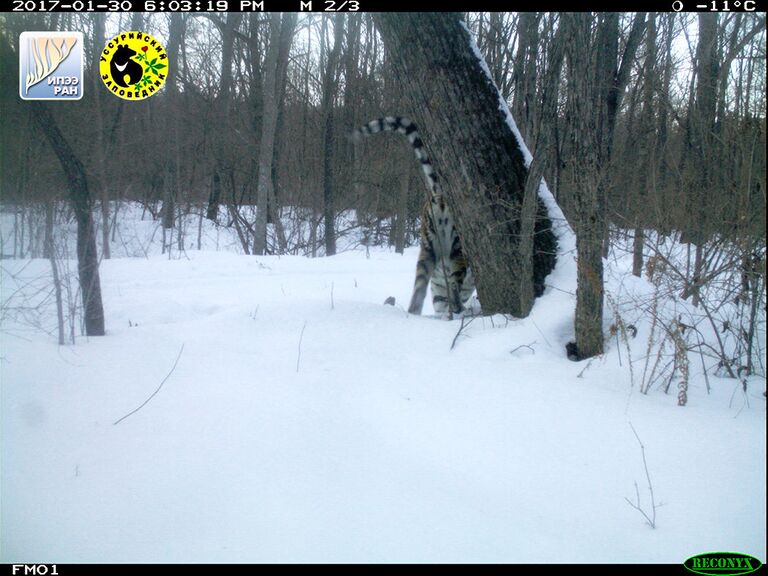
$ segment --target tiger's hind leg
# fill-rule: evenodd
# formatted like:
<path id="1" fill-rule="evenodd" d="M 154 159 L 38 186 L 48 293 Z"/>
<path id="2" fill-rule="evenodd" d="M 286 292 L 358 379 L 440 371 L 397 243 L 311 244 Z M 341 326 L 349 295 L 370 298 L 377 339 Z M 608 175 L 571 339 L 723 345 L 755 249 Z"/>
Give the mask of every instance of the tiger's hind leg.
<path id="1" fill-rule="evenodd" d="M 449 292 L 451 311 L 455 314 L 459 314 L 464 311 L 467 300 L 465 283 L 469 281 L 472 285 L 473 281 L 472 275 L 468 275 L 468 266 L 466 258 L 463 253 L 459 236 L 456 234 L 453 239 L 450 256 Z"/>
<path id="2" fill-rule="evenodd" d="M 414 284 L 414 288 L 408 312 L 412 314 L 420 315 L 422 311 L 428 285 L 433 276 L 436 260 L 434 251 L 422 235 L 421 247 L 417 263 L 416 272 L 416 276 Z"/>
<path id="3" fill-rule="evenodd" d="M 473 295 L 475 290 L 475 282 L 471 267 L 467 266 L 464 271 L 464 280 L 460 287 L 460 299 L 465 310 L 467 310 L 469 302 Z"/>
<path id="4" fill-rule="evenodd" d="M 449 260 L 438 263 L 432 278 L 432 286 L 433 302 L 435 310 L 438 314 L 446 315 L 451 319 L 453 315 L 463 313 L 466 305 L 474 290 L 474 279 L 463 254 L 458 236 L 455 236 Z"/>
<path id="5" fill-rule="evenodd" d="M 454 290 L 451 289 L 450 282 L 446 286 L 446 280 L 442 265 L 437 267 L 433 274 L 431 283 L 433 306 L 435 313 L 440 316 L 450 317 L 449 311 L 452 311 L 452 305 L 449 304 L 453 301 L 453 294 Z"/>

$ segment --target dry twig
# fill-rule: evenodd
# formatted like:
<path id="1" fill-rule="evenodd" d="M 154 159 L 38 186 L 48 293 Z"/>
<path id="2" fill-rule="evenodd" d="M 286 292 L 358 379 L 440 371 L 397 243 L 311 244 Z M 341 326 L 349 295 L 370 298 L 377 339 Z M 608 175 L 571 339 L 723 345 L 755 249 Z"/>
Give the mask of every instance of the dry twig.
<path id="1" fill-rule="evenodd" d="M 164 384 L 168 379 L 174 371 L 182 354 L 184 347 L 183 343 L 178 354 L 174 363 L 171 369 L 167 375 L 163 379 L 155 391 L 139 406 L 135 409 L 114 422 L 113 421 L 113 425 L 116 425 L 138 411 L 146 405 L 160 390 Z"/>

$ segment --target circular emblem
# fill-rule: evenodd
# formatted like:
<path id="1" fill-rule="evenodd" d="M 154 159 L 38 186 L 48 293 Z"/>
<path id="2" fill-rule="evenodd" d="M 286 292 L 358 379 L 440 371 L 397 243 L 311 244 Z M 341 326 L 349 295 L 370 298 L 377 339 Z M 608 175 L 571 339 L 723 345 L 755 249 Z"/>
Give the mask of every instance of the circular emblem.
<path id="1" fill-rule="evenodd" d="M 164 84 L 167 76 L 168 68 L 167 54 L 162 44 L 146 33 L 137 31 L 121 32 L 108 42 L 101 54 L 99 63 L 100 75 L 107 89 L 115 95 L 126 100 L 143 100 L 156 93 Z"/>

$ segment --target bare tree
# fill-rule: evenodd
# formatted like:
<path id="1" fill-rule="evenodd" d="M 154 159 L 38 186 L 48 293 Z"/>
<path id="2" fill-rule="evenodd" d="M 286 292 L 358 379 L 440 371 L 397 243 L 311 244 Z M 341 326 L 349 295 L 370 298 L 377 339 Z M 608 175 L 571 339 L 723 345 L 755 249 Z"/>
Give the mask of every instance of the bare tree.
<path id="1" fill-rule="evenodd" d="M 272 167 L 273 193 L 269 200 L 268 220 L 274 224 L 279 253 L 285 253 L 287 248 L 287 241 L 280 214 L 280 204 L 279 167 L 281 162 L 280 153 L 286 140 L 285 111 L 286 105 L 285 98 L 287 83 L 287 76 L 290 52 L 297 20 L 297 15 L 293 13 L 285 13 L 282 18 L 281 22 L 276 79 L 276 95 L 278 106 Z"/>
<path id="2" fill-rule="evenodd" d="M 334 153 L 334 102 L 338 87 L 338 79 L 337 72 L 344 33 L 344 15 L 338 14 L 333 18 L 334 32 L 334 45 L 329 54 L 323 76 L 321 112 L 323 123 L 323 215 L 325 234 L 325 251 L 327 256 L 334 255 L 336 251 L 335 215 L 336 209 L 335 202 Z"/>
<path id="3" fill-rule="evenodd" d="M 650 14 L 648 20 L 645 46 L 646 50 L 643 74 L 643 110 L 641 115 L 639 140 L 640 144 L 640 170 L 638 176 L 639 183 L 637 199 L 638 203 L 647 202 L 648 193 L 656 184 L 655 172 L 656 168 L 656 141 L 657 137 L 654 120 L 654 96 L 656 92 L 655 80 L 656 46 L 656 19 L 654 14 Z M 643 255 L 644 239 L 643 222 L 636 217 L 635 224 L 633 246 L 633 275 L 640 277 L 643 269 Z"/>
<path id="4" fill-rule="evenodd" d="M 645 14 L 637 14 L 634 18 L 621 59 L 619 60 L 619 21 L 617 13 L 599 14 L 594 28 L 592 15 L 587 13 L 562 14 L 561 25 L 565 27 L 566 58 L 568 63 L 568 139 L 571 149 L 572 160 L 569 164 L 574 205 L 574 227 L 577 238 L 577 296 L 575 326 L 575 358 L 582 359 L 603 353 L 603 254 L 607 247 L 606 191 L 611 177 L 610 162 L 616 119 L 637 47 L 642 37 Z"/>
<path id="5" fill-rule="evenodd" d="M 601 353 L 603 349 L 602 320 L 603 304 L 603 268 L 601 247 L 604 233 L 605 216 L 600 179 L 597 133 L 597 115 L 593 104 L 596 100 L 595 86 L 592 80 L 594 65 L 592 61 L 591 16 L 585 13 L 562 15 L 568 72 L 568 94 L 569 142 L 572 158 L 569 164 L 570 180 L 573 188 L 574 212 L 573 224 L 577 238 L 577 295 L 575 325 L 576 349 L 572 354 L 578 359 L 585 358 Z"/>
<path id="6" fill-rule="evenodd" d="M 165 97 L 169 100 L 168 111 L 164 120 L 165 124 L 165 136 L 166 142 L 164 147 L 163 198 L 161 217 L 164 243 L 163 250 L 167 248 L 170 256 L 172 234 L 166 232 L 174 228 L 176 217 L 176 205 L 180 195 L 181 165 L 181 160 L 179 132 L 179 108 L 177 101 L 179 95 L 177 86 L 178 66 L 180 49 L 184 27 L 182 14 L 175 13 L 170 15 L 168 43 L 166 49 L 168 61 L 172 63 L 164 72 L 166 76 L 166 92 Z M 181 227 L 178 231 L 179 242 L 181 243 Z"/>
<path id="7" fill-rule="evenodd" d="M 93 180 L 97 183 L 97 188 L 99 192 L 102 221 L 102 255 L 104 259 L 111 259 L 109 238 L 110 222 L 109 200 L 110 196 L 104 172 L 106 161 L 104 130 L 104 122 L 105 118 L 103 96 L 103 84 L 98 74 L 92 73 L 92 86 L 94 103 L 96 110 L 95 118 L 96 124 L 96 137 L 94 141 L 94 152 L 98 160 Z M 105 38 L 105 15 L 97 12 L 94 16 L 94 39 L 93 62 L 98 62 L 98 54 L 102 51 Z"/>
<path id="8" fill-rule="evenodd" d="M 253 253 L 259 255 L 265 254 L 267 246 L 267 222 L 269 197 L 273 195 L 272 162 L 274 155 L 274 147 L 278 108 L 276 89 L 276 79 L 278 63 L 280 24 L 280 13 L 273 13 L 269 19 L 269 44 L 263 70 L 263 107 L 261 137 L 259 143 L 257 197 L 257 208 L 254 237 Z"/>
<path id="9" fill-rule="evenodd" d="M 57 259 L 54 237 L 54 211 L 55 207 L 54 202 L 47 202 L 46 207 L 45 242 L 46 254 L 49 260 L 51 267 L 57 314 L 57 322 L 58 344 L 65 345 L 63 304 L 62 295 L 62 288 Z"/>
<path id="10" fill-rule="evenodd" d="M 709 212 L 707 203 L 714 176 L 714 139 L 716 120 L 716 97 L 718 69 L 717 48 L 717 14 L 698 14 L 699 36 L 697 48 L 696 87 L 694 104 L 690 112 L 688 123 L 689 168 L 692 173 L 688 198 L 690 211 L 698 216 L 690 221 L 690 239 L 696 246 L 696 250 L 693 277 L 684 297 L 693 296 L 692 301 L 694 305 L 698 305 L 704 262 L 703 252 L 708 233 Z"/>
<path id="11" fill-rule="evenodd" d="M 89 190 L 87 176 L 83 166 L 59 128 L 55 119 L 44 102 L 35 101 L 30 103 L 33 109 L 33 117 L 57 156 L 68 181 L 70 192 L 70 199 L 77 223 L 77 247 L 79 280 L 84 313 L 84 322 L 87 336 L 100 336 L 105 334 L 104 315 L 99 274 L 99 265 L 95 237 L 95 228 L 92 215 L 92 201 Z"/>
<path id="12" fill-rule="evenodd" d="M 226 146 L 223 136 L 227 132 L 226 128 L 230 123 L 230 117 L 232 109 L 231 95 L 232 83 L 232 71 L 235 36 L 242 20 L 242 13 L 227 13 L 225 22 L 214 20 L 222 31 L 222 51 L 220 81 L 220 89 L 216 106 L 218 117 L 218 126 L 215 150 L 217 155 L 215 170 L 220 174 L 220 184 L 230 186 L 230 193 L 234 194 L 234 178 L 231 160 L 226 152 L 230 149 Z M 207 217 L 212 220 L 216 220 L 221 199 L 217 192 L 221 194 L 221 188 L 214 187 L 209 198 Z"/>

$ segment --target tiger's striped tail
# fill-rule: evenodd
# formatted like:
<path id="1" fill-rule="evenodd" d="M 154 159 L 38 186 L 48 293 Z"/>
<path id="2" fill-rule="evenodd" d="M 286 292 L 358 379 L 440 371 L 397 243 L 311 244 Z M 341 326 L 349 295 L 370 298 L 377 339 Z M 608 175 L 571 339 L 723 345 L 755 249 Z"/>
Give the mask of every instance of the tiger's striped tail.
<path id="1" fill-rule="evenodd" d="M 406 117 L 393 117 L 389 116 L 374 120 L 365 125 L 360 127 L 353 131 L 352 136 L 353 141 L 357 142 L 366 136 L 386 131 L 397 132 L 406 136 L 413 149 L 427 180 L 429 191 L 433 197 L 442 195 L 432 163 L 417 129 L 416 124 Z"/>

